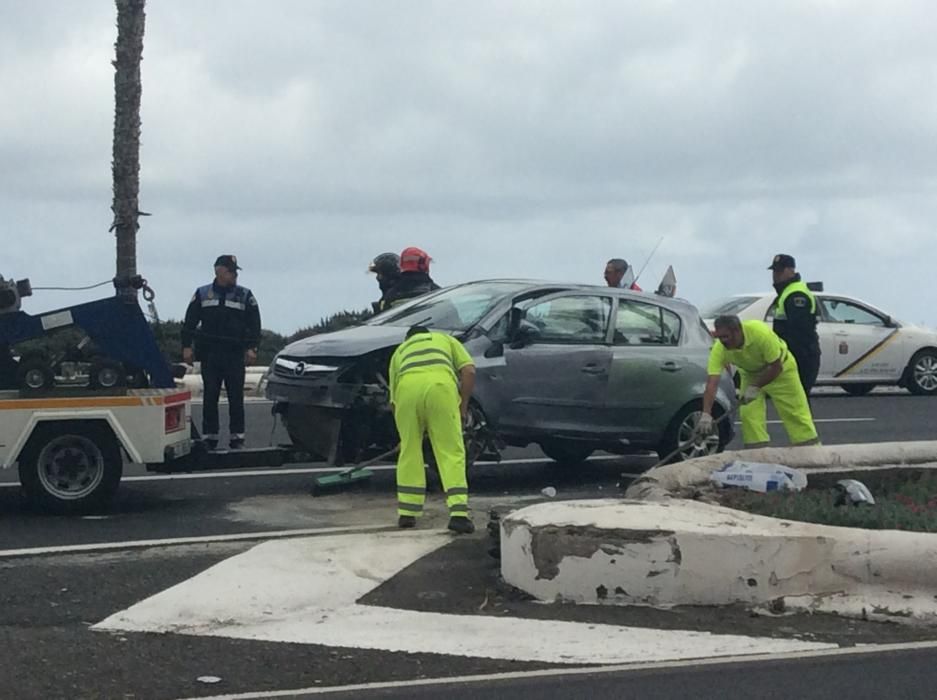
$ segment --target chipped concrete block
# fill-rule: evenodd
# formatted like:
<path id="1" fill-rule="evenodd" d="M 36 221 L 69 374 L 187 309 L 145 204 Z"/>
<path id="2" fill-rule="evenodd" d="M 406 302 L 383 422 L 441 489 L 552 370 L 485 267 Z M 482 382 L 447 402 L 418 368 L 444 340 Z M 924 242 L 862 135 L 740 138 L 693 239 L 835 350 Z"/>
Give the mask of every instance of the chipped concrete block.
<path id="1" fill-rule="evenodd" d="M 571 501 L 531 506 L 507 515 L 501 522 L 502 577 L 510 584 L 544 601 L 655 606 L 743 604 L 766 607 L 783 598 L 790 607 L 809 609 L 840 609 L 845 615 L 876 610 L 880 616 L 937 622 L 937 552 L 932 534 L 833 527 L 775 519 L 693 501 L 671 499 L 663 502 L 624 500 Z"/>

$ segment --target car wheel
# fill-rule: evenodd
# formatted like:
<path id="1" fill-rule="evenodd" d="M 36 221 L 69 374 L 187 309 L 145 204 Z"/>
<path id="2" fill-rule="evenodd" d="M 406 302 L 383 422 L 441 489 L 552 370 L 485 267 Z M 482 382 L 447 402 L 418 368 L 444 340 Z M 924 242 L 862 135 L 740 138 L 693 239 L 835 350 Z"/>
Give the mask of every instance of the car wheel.
<path id="1" fill-rule="evenodd" d="M 907 385 L 911 392 L 918 395 L 932 395 L 937 394 L 937 350 L 926 349 L 920 351 L 914 355 L 909 363 Z"/>
<path id="2" fill-rule="evenodd" d="M 468 413 L 463 432 L 465 440 L 466 466 L 467 470 L 471 469 L 475 463 L 486 450 L 490 441 L 489 430 L 484 412 L 476 402 L 472 401 L 469 405 Z"/>
<path id="3" fill-rule="evenodd" d="M 67 421 L 41 425 L 37 427 L 18 460 L 20 480 L 28 499 L 40 509 L 60 513 L 78 513 L 99 508 L 107 503 L 117 490 L 122 474 L 122 458 L 119 445 L 109 428 L 91 423 Z"/>
<path id="4" fill-rule="evenodd" d="M 860 383 L 856 384 L 850 383 L 852 384 L 844 384 L 840 387 L 848 394 L 854 396 L 863 396 L 868 394 L 874 389 L 876 385 L 871 383 Z"/>
<path id="5" fill-rule="evenodd" d="M 593 453 L 594 449 L 590 444 L 571 440 L 553 439 L 540 442 L 540 446 L 545 455 L 555 462 L 566 467 L 577 467 L 584 463 Z"/>
<path id="6" fill-rule="evenodd" d="M 17 383 L 23 396 L 43 394 L 54 387 L 55 376 L 51 368 L 47 357 L 37 354 L 21 358 L 17 370 Z"/>
<path id="7" fill-rule="evenodd" d="M 126 377 L 126 373 L 122 364 L 118 362 L 104 358 L 97 357 L 92 360 L 89 372 L 89 387 L 93 389 L 106 390 L 114 390 L 126 386 L 127 382 Z"/>
<path id="8" fill-rule="evenodd" d="M 697 402 L 681 409 L 672 419 L 658 448 L 659 459 L 669 458 L 669 463 L 717 453 L 723 450 L 729 439 L 729 427 L 725 421 L 719 424 L 716 432 L 704 438 L 695 437 L 696 427 L 702 414 L 702 404 Z M 725 413 L 718 405 L 713 408 L 713 417 L 717 420 Z"/>

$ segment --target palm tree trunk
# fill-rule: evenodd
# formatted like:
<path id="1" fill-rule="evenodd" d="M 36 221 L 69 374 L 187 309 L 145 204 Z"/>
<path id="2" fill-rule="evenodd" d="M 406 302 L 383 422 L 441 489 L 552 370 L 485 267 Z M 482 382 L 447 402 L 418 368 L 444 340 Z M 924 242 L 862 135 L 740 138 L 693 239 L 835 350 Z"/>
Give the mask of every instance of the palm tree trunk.
<path id="1" fill-rule="evenodd" d="M 142 89 L 140 66 L 142 57 L 145 22 L 145 0 L 116 0 L 118 34 L 115 46 L 115 110 L 112 169 L 113 179 L 113 200 L 112 209 L 114 216 L 112 227 L 116 237 L 116 281 L 119 292 L 129 300 L 136 301 L 136 291 L 128 283 L 136 274 L 136 234 L 139 227 L 139 175 L 140 109 Z"/>

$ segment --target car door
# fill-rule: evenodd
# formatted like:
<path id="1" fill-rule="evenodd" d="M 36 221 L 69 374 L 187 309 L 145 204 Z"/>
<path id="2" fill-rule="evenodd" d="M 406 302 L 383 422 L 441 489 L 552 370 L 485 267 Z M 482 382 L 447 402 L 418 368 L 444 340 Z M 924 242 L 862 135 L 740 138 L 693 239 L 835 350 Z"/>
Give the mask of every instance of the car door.
<path id="1" fill-rule="evenodd" d="M 855 301 L 837 297 L 824 297 L 820 301 L 825 322 L 829 327 L 824 334 L 832 337 L 833 368 L 835 381 L 860 380 L 897 380 L 904 368 L 895 359 L 900 353 L 888 352 L 889 347 L 897 338 L 898 330 L 892 322 L 878 312 Z M 826 346 L 821 349 L 826 353 Z"/>
<path id="2" fill-rule="evenodd" d="M 520 433 L 594 435 L 606 423 L 605 404 L 612 354 L 608 341 L 613 299 L 608 295 L 567 292 L 538 299 L 518 308 L 523 321 L 536 327 L 536 336 L 521 347 L 505 346 L 503 366 L 490 370 L 499 386 L 502 429 Z"/>
<path id="3" fill-rule="evenodd" d="M 826 312 L 825 296 L 817 295 L 818 315 L 817 332 L 821 351 L 820 364 L 817 380 L 818 383 L 831 382 L 835 381 L 838 360 L 837 331 L 841 330 L 841 324 L 832 320 Z"/>
<path id="4" fill-rule="evenodd" d="M 695 395 L 693 385 L 702 386 L 706 379 L 698 362 L 693 363 L 681 343 L 683 323 L 676 313 L 650 301 L 619 298 L 613 326 L 612 343 L 612 362 L 609 385 L 608 406 L 611 419 L 621 437 L 640 443 L 656 443 L 677 411 Z"/>

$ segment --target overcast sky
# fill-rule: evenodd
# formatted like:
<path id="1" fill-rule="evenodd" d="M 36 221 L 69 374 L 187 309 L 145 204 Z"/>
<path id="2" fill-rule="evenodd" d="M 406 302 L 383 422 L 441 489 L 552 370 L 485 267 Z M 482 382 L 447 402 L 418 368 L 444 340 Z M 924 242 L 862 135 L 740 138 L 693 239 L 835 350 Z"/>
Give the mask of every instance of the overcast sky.
<path id="1" fill-rule="evenodd" d="M 936 326 L 937 197 L 937 4 L 922 2 L 797 1 L 672 2 L 311 0 L 150 0 L 147 11 L 143 66 L 141 208 L 153 215 L 141 220 L 138 268 L 155 288 L 160 316 L 180 318 L 195 286 L 210 282 L 215 255 L 235 252 L 244 268 L 241 279 L 259 298 L 265 327 L 287 333 L 342 308 L 365 308 L 376 296 L 376 283 L 364 270 L 374 254 L 418 244 L 434 256 L 432 275 L 443 285 L 479 278 L 517 276 L 601 284 L 605 260 L 621 256 L 639 268 L 660 238 L 664 240 L 639 281 L 653 289 L 669 263 L 676 269 L 679 295 L 699 304 L 730 293 L 770 290 L 769 260 L 779 251 L 793 254 L 806 278 L 867 300 L 904 320 Z M 114 275 L 114 242 L 110 227 L 115 5 L 106 0 L 0 1 L 0 275 L 31 278 L 34 285 L 81 285 L 105 280 Z M 34 313 L 99 295 L 39 291 L 25 306 Z"/>

